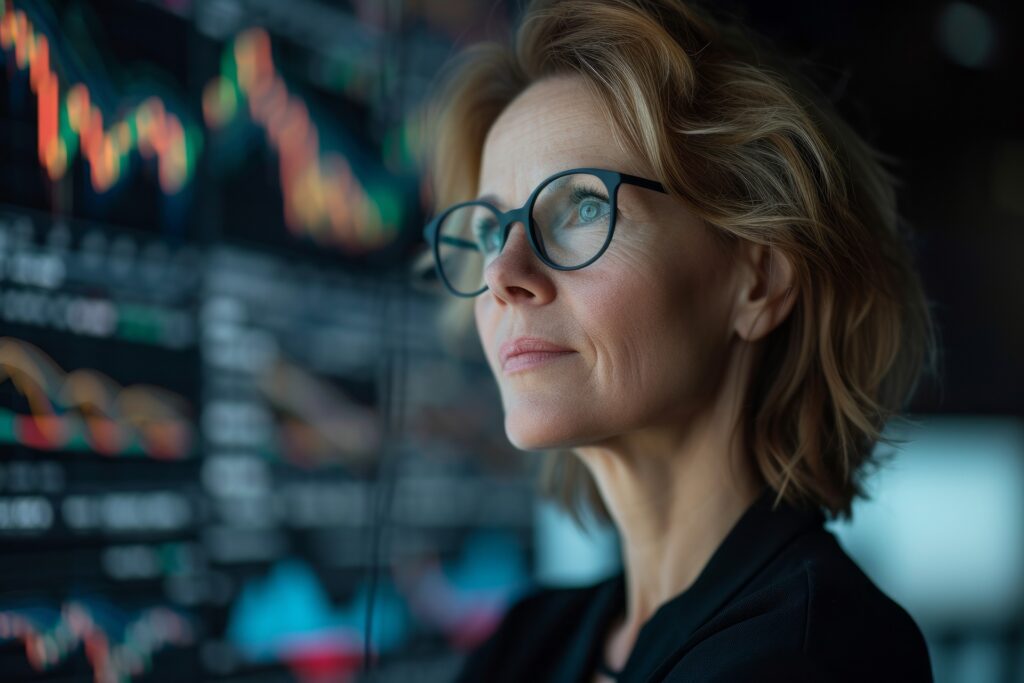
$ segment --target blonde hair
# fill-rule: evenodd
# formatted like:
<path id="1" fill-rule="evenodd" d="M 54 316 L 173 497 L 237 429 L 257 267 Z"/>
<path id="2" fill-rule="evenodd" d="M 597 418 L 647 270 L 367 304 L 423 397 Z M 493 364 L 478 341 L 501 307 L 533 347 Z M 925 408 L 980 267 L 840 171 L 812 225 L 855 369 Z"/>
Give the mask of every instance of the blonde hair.
<path id="1" fill-rule="evenodd" d="M 849 516 L 853 498 L 865 495 L 862 478 L 879 457 L 876 442 L 893 443 L 881 429 L 904 409 L 926 367 L 935 376 L 939 349 L 929 307 L 908 248 L 909 231 L 896 210 L 895 178 L 882 164 L 890 161 L 849 127 L 815 85 L 761 38 L 737 21 L 716 18 L 703 8 L 677 0 L 536 0 L 528 5 L 511 47 L 493 42 L 475 44 L 453 59 L 431 108 L 428 125 L 433 143 L 426 159 L 437 208 L 476 196 L 482 147 L 490 126 L 513 98 L 538 79 L 559 74 L 578 74 L 601 102 L 624 148 L 649 164 L 657 178 L 725 241 L 745 240 L 783 251 L 793 263 L 797 299 L 789 317 L 768 336 L 746 401 L 742 430 L 760 476 L 781 498 L 800 507 L 818 506 L 833 516 Z M 541 487 L 581 522 L 581 505 L 589 505 L 598 520 L 608 521 L 608 513 L 586 467 L 569 453 L 549 453 L 541 471 Z M 472 300 L 452 299 L 440 322 L 454 345 L 472 325 Z M 428 253 L 419 267 L 431 267 Z"/>

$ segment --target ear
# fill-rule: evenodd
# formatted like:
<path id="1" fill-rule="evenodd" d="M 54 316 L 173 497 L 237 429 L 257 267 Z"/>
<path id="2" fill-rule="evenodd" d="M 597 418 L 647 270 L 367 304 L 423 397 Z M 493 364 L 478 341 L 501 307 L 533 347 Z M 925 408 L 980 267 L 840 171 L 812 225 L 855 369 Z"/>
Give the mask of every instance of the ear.
<path id="1" fill-rule="evenodd" d="M 762 339 L 783 322 L 790 313 L 796 301 L 796 291 L 792 261 L 782 250 L 751 242 L 742 242 L 736 251 L 739 258 L 739 276 L 734 313 L 734 329 L 742 339 L 752 342 Z"/>

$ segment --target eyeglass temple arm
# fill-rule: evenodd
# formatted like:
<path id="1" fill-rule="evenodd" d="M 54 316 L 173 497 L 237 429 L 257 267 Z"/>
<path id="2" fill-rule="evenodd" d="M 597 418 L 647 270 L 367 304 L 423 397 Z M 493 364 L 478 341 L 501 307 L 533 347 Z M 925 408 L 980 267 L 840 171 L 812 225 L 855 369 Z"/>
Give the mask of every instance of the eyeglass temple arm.
<path id="1" fill-rule="evenodd" d="M 478 251 L 479 249 L 478 245 L 474 242 L 450 236 L 441 236 L 441 243 L 461 248 Z M 431 241 L 433 224 L 426 226 L 423 231 L 423 234 L 428 243 Z"/>
<path id="2" fill-rule="evenodd" d="M 622 181 L 631 184 L 663 193 L 667 194 L 668 192 L 664 186 L 659 182 L 628 174 L 620 174 Z"/>

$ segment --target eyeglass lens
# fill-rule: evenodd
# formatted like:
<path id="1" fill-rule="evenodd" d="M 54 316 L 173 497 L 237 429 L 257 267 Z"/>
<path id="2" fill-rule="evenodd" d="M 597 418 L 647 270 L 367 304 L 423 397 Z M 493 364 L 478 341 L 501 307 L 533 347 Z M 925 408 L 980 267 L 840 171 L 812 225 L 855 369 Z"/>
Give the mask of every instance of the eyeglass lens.
<path id="1" fill-rule="evenodd" d="M 547 183 L 537 195 L 532 212 L 538 245 L 544 258 L 559 267 L 574 267 L 582 265 L 597 255 L 607 240 L 613 219 L 611 203 L 605 183 L 599 177 L 586 173 L 575 173 L 556 178 Z M 439 227 L 439 245 L 440 265 L 448 282 L 460 293 L 469 294 L 477 293 L 484 287 L 483 276 L 484 267 L 500 254 L 504 239 L 497 214 L 484 205 L 474 204 L 450 211 Z"/>

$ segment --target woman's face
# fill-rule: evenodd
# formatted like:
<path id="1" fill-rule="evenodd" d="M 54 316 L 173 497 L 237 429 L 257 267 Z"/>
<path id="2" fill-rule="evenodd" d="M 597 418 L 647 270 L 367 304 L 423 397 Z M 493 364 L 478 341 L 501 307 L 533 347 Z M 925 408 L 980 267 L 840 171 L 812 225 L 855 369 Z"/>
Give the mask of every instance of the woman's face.
<path id="1" fill-rule="evenodd" d="M 499 385 L 508 439 L 518 448 L 528 450 L 587 445 L 646 428 L 680 427 L 708 404 L 718 385 L 731 336 L 732 259 L 679 200 L 657 192 L 624 183 L 618 190 L 618 214 L 613 240 L 601 258 L 579 271 L 557 271 L 542 264 L 531 251 L 522 225 L 515 224 L 500 255 L 488 264 L 484 276 L 489 289 L 475 299 L 475 320 L 487 359 Z M 484 145 L 479 187 L 502 211 L 521 206 L 538 183 L 556 172 L 577 167 L 598 167 L 652 178 L 651 171 L 614 144 L 611 126 L 578 76 L 560 76 L 535 83 L 506 108 L 490 130 Z M 540 338 L 573 351 L 535 366 L 510 372 L 503 371 L 499 354 L 503 344 L 523 336 Z"/>

